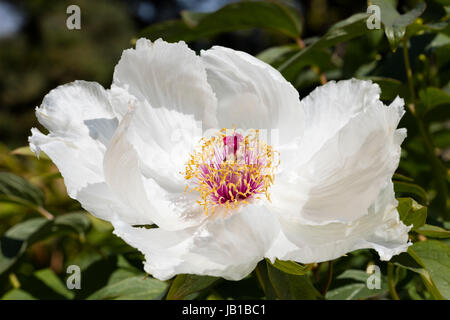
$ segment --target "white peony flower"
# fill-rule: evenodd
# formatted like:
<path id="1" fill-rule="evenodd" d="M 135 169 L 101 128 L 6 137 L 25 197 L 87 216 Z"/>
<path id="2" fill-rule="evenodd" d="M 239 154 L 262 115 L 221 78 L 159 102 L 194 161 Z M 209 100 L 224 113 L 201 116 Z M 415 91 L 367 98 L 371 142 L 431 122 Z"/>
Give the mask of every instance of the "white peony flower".
<path id="1" fill-rule="evenodd" d="M 379 100 L 380 88 L 371 82 L 358 80 L 332 81 L 316 89 L 300 102 L 297 91 L 272 67 L 245 53 L 222 47 L 214 47 L 198 56 L 182 42 L 172 43 L 139 39 L 135 49 L 125 50 L 115 70 L 112 87 L 108 91 L 97 83 L 78 81 L 58 87 L 47 94 L 36 112 L 39 122 L 50 131 L 46 136 L 34 127 L 30 139 L 31 149 L 38 154 L 42 149 L 61 170 L 70 197 L 78 200 L 86 210 L 98 217 L 112 222 L 116 234 L 145 255 L 145 270 L 162 281 L 181 273 L 218 276 L 237 281 L 248 275 L 263 257 L 309 263 L 331 260 L 357 249 L 374 248 L 384 261 L 408 249 L 408 228 L 399 219 L 391 179 L 399 163 L 400 145 L 406 135 L 406 129 L 396 129 L 404 112 L 402 99 L 397 98 L 387 107 Z M 141 227 L 155 223 L 157 228 Z"/>

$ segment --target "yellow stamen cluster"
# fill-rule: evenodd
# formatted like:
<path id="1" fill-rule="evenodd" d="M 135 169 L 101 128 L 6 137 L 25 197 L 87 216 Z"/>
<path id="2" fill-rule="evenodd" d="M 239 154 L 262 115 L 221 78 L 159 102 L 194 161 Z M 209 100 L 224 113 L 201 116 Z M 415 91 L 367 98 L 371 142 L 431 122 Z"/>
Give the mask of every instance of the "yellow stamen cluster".
<path id="1" fill-rule="evenodd" d="M 201 200 L 197 201 L 204 209 L 206 215 L 214 214 L 216 207 L 224 207 L 227 213 L 229 209 L 234 209 L 241 203 L 247 204 L 249 199 L 260 199 L 259 195 L 264 194 L 270 202 L 269 188 L 274 180 L 274 172 L 278 164 L 278 153 L 258 137 L 260 131 L 254 130 L 244 137 L 233 128 L 231 134 L 227 134 L 227 129 L 221 129 L 217 135 L 207 139 L 203 137 L 200 141 L 200 147 L 191 154 L 183 174 L 186 180 L 191 182 L 184 191 L 196 191 L 200 193 Z"/>

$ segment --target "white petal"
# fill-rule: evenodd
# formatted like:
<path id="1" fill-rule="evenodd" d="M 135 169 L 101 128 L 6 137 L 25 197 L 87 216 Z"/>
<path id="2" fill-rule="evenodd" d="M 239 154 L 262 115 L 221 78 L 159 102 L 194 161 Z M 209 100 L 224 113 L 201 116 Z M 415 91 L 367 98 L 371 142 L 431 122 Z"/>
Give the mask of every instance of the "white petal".
<path id="1" fill-rule="evenodd" d="M 31 149 L 38 154 L 42 150 L 50 157 L 60 170 L 68 190 L 69 195 L 73 197 L 78 190 L 90 183 L 104 182 L 102 168 L 103 156 L 110 139 L 118 123 L 112 110 L 107 93 L 99 84 L 90 82 L 78 81 L 58 87 L 46 95 L 40 107 L 35 110 L 39 122 L 49 130 L 49 134 L 45 135 L 33 128 L 30 140 Z"/>
<path id="2" fill-rule="evenodd" d="M 45 135 L 35 128 L 32 129 L 32 135 L 29 139 L 31 149 L 38 154 L 42 150 L 51 158 L 62 174 L 69 196 L 78 200 L 85 209 L 100 218 L 107 220 L 116 214 L 129 223 L 141 223 L 142 219 L 135 217 L 133 212 L 116 198 L 112 194 L 105 183 L 103 172 L 103 160 L 106 149 L 118 125 L 119 121 L 115 107 L 120 108 L 119 103 L 111 103 L 110 95 L 101 85 L 92 82 L 77 81 L 60 86 L 46 95 L 40 107 L 35 110 L 39 122 L 49 130 L 49 134 Z M 150 219 L 145 223 L 152 223 Z"/>
<path id="3" fill-rule="evenodd" d="M 301 138 L 296 141 L 296 147 L 300 151 L 296 161 L 304 163 L 308 161 L 326 142 L 332 138 L 355 117 L 362 112 L 372 109 L 380 108 L 383 104 L 380 100 L 380 88 L 378 84 L 363 80 L 353 79 L 335 82 L 331 81 L 322 86 L 318 87 L 307 96 L 301 100 L 301 108 L 304 112 L 305 124 L 301 134 Z M 392 122 L 401 118 L 404 113 L 403 106 L 403 100 L 397 97 L 391 105 L 392 110 L 391 116 L 395 118 Z"/>
<path id="4" fill-rule="evenodd" d="M 263 207 L 249 205 L 239 212 L 235 212 L 227 217 L 207 220 L 200 228 L 192 228 L 174 232 L 170 232 L 159 229 L 134 228 L 118 221 L 113 222 L 115 233 L 127 242 L 144 253 L 146 260 L 144 269 L 158 279 L 165 280 L 182 273 L 203 275 L 218 276 L 230 280 L 240 280 L 253 271 L 257 263 L 262 259 L 270 248 L 279 231 L 279 227 L 275 217 Z"/>
<path id="5" fill-rule="evenodd" d="M 124 132 L 125 137 L 132 146 L 139 158 L 141 171 L 147 177 L 153 179 L 163 186 L 174 191 L 179 192 L 184 191 L 186 184 L 185 177 L 181 174 L 184 170 L 190 154 L 199 142 L 202 136 L 202 123 L 195 120 L 193 115 L 189 115 L 173 110 L 162 107 L 158 108 L 154 108 L 146 102 L 140 104 L 130 115 L 129 124 L 124 124 L 127 128 Z"/>
<path id="6" fill-rule="evenodd" d="M 126 89 L 134 96 L 141 101 L 146 101 L 154 108 L 162 107 L 186 114 L 193 114 L 196 120 L 204 122 L 205 128 L 215 126 L 216 99 L 207 81 L 206 73 L 200 59 L 184 42 L 168 43 L 160 39 L 152 43 L 146 39 L 139 39 L 136 44 L 136 49 L 129 49 L 124 51 L 120 60 L 114 71 L 114 85 Z"/>
<path id="7" fill-rule="evenodd" d="M 206 217 L 203 213 L 203 209 L 197 204 L 196 199 L 191 193 L 185 193 L 185 180 L 181 173 L 182 166 L 188 158 L 189 153 L 185 146 L 193 143 L 191 142 L 183 143 L 184 139 L 189 140 L 189 134 L 183 135 L 179 154 L 177 154 L 177 144 L 171 142 L 171 136 L 182 124 L 191 125 L 193 129 L 197 128 L 193 117 L 165 108 L 153 109 L 145 102 L 143 105 L 139 105 L 125 116 L 115 134 L 105 155 L 104 162 L 105 178 L 108 185 L 116 196 L 129 206 L 139 215 L 150 219 L 160 227 L 169 230 L 183 229 L 199 223 Z"/>
<path id="8" fill-rule="evenodd" d="M 305 104 L 306 110 L 329 104 L 329 109 L 322 107 L 323 115 L 312 111 L 307 112 L 313 114 L 301 139 L 294 167 L 287 168 L 279 175 L 272 189 L 272 200 L 275 208 L 279 211 L 311 224 L 326 224 L 332 222 L 350 222 L 367 214 L 367 210 L 374 201 L 386 181 L 391 178 L 398 165 L 400 154 L 400 145 L 407 133 L 404 129 L 395 130 L 403 113 L 403 100 L 397 99 L 389 108 L 383 105 L 368 87 L 353 80 L 335 84 L 342 89 L 343 94 L 349 93 L 345 90 L 349 85 L 354 87 L 353 93 L 360 98 L 353 101 L 349 99 L 347 109 L 354 109 L 355 114 L 347 114 L 348 119 L 342 118 L 328 119 L 327 110 L 334 110 L 330 99 L 338 101 L 340 96 L 331 96 L 327 90 L 322 90 L 323 96 L 316 95 L 306 101 L 314 101 Z M 334 95 L 339 95 L 334 86 L 328 86 Z M 328 129 L 322 126 L 322 121 L 329 123 Z M 311 145 L 311 141 L 322 145 L 319 147 Z M 319 142 L 324 136 L 329 139 Z M 344 103 L 347 97 L 341 96 Z M 323 103 L 315 102 L 315 98 Z"/>
<path id="9" fill-rule="evenodd" d="M 114 113 L 116 117 L 120 122 L 128 111 L 130 111 L 132 107 L 138 104 L 137 98 L 130 94 L 126 89 L 119 87 L 114 84 L 113 83 L 111 87 L 108 91 L 110 100 Z"/>
<path id="10" fill-rule="evenodd" d="M 126 205 L 114 194 L 106 183 L 102 182 L 88 185 L 77 192 L 75 199 L 79 201 L 84 209 L 99 218 L 109 221 L 113 219 L 120 219 L 122 221 L 131 225 L 150 225 L 154 223 L 149 217 L 142 215 L 131 207 Z"/>
<path id="11" fill-rule="evenodd" d="M 279 141 L 287 141 L 298 135 L 303 125 L 298 92 L 292 85 L 285 80 L 279 72 L 269 65 L 246 53 L 216 46 L 211 49 L 201 52 L 201 56 L 206 68 L 208 79 L 217 97 L 219 105 L 218 110 L 219 127 L 231 128 L 235 126 L 242 129 L 279 129 Z"/>
<path id="12" fill-rule="evenodd" d="M 332 223 L 324 225 L 307 225 L 292 219 L 281 217 L 281 223 L 284 235 L 279 237 L 277 242 L 272 248 L 268 255 L 272 259 L 292 260 L 304 263 L 322 262 L 335 259 L 349 252 L 360 249 L 373 248 L 378 252 L 381 260 L 390 260 L 392 256 L 405 252 L 410 244 L 408 240 L 408 232 L 411 228 L 405 226 L 400 220 L 396 209 L 397 203 L 394 196 L 392 181 L 388 181 L 379 194 L 376 201 L 368 210 L 368 214 L 348 224 L 340 223 Z"/>

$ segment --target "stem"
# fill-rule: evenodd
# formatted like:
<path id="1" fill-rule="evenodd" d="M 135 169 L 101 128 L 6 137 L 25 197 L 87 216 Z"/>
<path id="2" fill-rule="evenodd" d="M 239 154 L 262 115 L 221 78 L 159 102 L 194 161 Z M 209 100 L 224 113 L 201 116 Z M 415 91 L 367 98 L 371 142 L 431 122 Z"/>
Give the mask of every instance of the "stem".
<path id="1" fill-rule="evenodd" d="M 332 280 L 333 268 L 333 261 L 329 261 L 328 264 L 328 268 L 327 279 L 325 285 L 325 286 L 322 291 L 322 295 L 325 296 L 330 286 Z"/>
<path id="2" fill-rule="evenodd" d="M 172 287 L 172 285 L 175 279 L 175 277 L 168 281 L 169 283 L 169 284 L 166 289 L 161 299 L 162 300 L 168 300 L 167 297 L 171 287 Z M 146 275 L 144 279 L 147 279 L 149 276 L 150 275 L 146 273 Z"/>
<path id="3" fill-rule="evenodd" d="M 435 284 L 432 281 L 429 277 L 429 275 L 420 274 L 421 278 L 424 284 L 427 289 L 431 294 L 434 298 L 436 300 L 446 300 L 436 288 Z"/>
<path id="4" fill-rule="evenodd" d="M 319 277 L 318 272 L 320 264 L 314 264 L 312 268 L 313 276 L 314 277 L 314 281 L 317 282 L 319 281 Z"/>
<path id="5" fill-rule="evenodd" d="M 49 212 L 45 209 L 41 207 L 36 207 L 36 210 L 42 215 L 49 220 L 53 220 L 54 218 L 54 216 Z"/>
<path id="6" fill-rule="evenodd" d="M 432 171 L 436 181 L 436 186 L 438 193 L 438 199 L 441 210 L 442 217 L 446 221 L 450 220 L 449 214 L 447 211 L 447 206 L 446 202 L 448 191 L 446 180 L 447 174 L 447 170 L 442 164 L 435 152 L 435 148 L 431 137 L 423 121 L 420 117 L 415 116 L 419 130 L 424 142 L 424 144 L 430 163 L 432 167 Z"/>
<path id="7" fill-rule="evenodd" d="M 14 273 L 10 273 L 9 275 L 9 279 L 12 286 L 16 289 L 20 288 L 21 284 L 18 279 L 16 275 Z"/>
<path id="8" fill-rule="evenodd" d="M 394 269 L 394 265 L 393 264 L 389 262 L 388 265 L 388 281 L 389 291 L 391 295 L 392 299 L 396 300 L 400 300 L 400 299 L 395 288 L 395 282 L 393 278 Z"/>
<path id="9" fill-rule="evenodd" d="M 327 83 L 327 79 L 325 75 L 318 67 L 313 65 L 311 68 L 319 77 L 319 78 L 321 85 L 323 85 Z M 296 40 L 297 45 L 303 50 L 306 46 L 302 39 L 299 36 Z"/>
<path id="10" fill-rule="evenodd" d="M 323 85 L 327 83 L 327 79 L 324 73 L 322 72 L 320 72 L 319 76 L 321 84 Z"/>
<path id="11" fill-rule="evenodd" d="M 411 66 L 409 58 L 407 44 L 408 46 L 408 40 L 405 36 L 402 40 L 404 64 L 410 93 L 410 102 L 408 107 L 415 119 L 420 133 L 423 140 L 427 156 L 431 165 L 433 174 L 437 185 L 436 186 L 438 193 L 438 199 L 443 219 L 447 221 L 450 220 L 450 215 L 447 211 L 447 206 L 446 202 L 448 191 L 447 183 L 446 181 L 447 171 L 436 154 L 434 144 L 422 118 L 418 114 L 415 105 L 416 96 L 415 95 L 414 85 Z"/>
<path id="12" fill-rule="evenodd" d="M 300 37 L 296 39 L 297 45 L 302 49 L 306 48 L 305 47 L 305 44 L 301 38 Z"/>
<path id="13" fill-rule="evenodd" d="M 411 101 L 413 105 L 415 102 L 415 93 L 413 79 L 412 74 L 412 70 L 409 58 L 408 50 L 407 46 L 408 44 L 408 40 L 405 36 L 402 41 L 403 47 L 403 55 L 407 78 Z"/>
<path id="14" fill-rule="evenodd" d="M 445 300 L 445 299 L 441 294 L 434 283 L 430 276 L 428 271 L 424 270 L 424 272 L 421 272 L 420 275 L 423 282 L 427 289 L 436 300 Z M 408 248 L 408 253 L 416 262 L 420 262 L 420 258 L 414 250 L 410 248 L 409 250 Z"/>

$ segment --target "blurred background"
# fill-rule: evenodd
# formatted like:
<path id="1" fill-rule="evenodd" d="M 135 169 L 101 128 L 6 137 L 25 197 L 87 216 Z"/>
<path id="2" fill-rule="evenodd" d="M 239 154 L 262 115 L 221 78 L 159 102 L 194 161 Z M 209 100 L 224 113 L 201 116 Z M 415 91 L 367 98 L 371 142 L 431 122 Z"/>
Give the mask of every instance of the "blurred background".
<path id="1" fill-rule="evenodd" d="M 0 141 L 12 148 L 23 146 L 26 142 L 31 127 L 37 125 L 33 112 L 35 107 L 40 104 L 44 95 L 50 90 L 58 85 L 80 79 L 99 82 L 105 87 L 109 87 L 114 66 L 119 60 L 122 50 L 132 46 L 132 41 L 144 27 L 154 23 L 179 18 L 182 10 L 201 12 L 215 11 L 233 0 L 112 0 L 80 1 L 0 0 Z M 298 10 L 306 18 L 303 33 L 305 37 L 324 33 L 330 25 L 357 12 L 365 12 L 366 5 L 365 1 L 324 0 L 302 1 L 287 1 Z M 279 35 L 258 29 L 221 34 L 211 39 L 202 39 L 189 45 L 197 50 L 217 44 L 256 54 L 271 46 L 286 43 L 289 39 Z M 66 26 L 66 8 L 72 4 L 77 4 L 81 9 L 81 30 L 68 30 Z"/>

